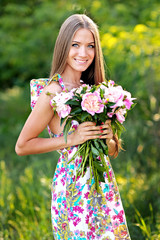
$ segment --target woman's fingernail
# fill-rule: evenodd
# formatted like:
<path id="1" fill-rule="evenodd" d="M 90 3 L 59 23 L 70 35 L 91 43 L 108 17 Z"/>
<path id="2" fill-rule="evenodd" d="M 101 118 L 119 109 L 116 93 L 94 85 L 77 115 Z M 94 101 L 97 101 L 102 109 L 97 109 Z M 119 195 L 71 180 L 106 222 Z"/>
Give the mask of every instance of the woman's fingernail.
<path id="1" fill-rule="evenodd" d="M 98 137 L 101 138 L 103 136 L 101 135 Z"/>
<path id="2" fill-rule="evenodd" d="M 101 131 L 102 134 L 103 132 L 103 130 L 99 130 Z"/>
<path id="3" fill-rule="evenodd" d="M 101 127 L 100 125 L 100 129 L 103 129 L 102 125 Z"/>

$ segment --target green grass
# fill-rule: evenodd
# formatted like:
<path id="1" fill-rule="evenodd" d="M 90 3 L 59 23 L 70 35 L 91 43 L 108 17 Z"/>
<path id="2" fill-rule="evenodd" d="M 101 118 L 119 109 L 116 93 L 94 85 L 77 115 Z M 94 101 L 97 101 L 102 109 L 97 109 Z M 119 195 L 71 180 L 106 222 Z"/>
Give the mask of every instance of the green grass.
<path id="1" fill-rule="evenodd" d="M 0 93 L 0 180 L 0 240 L 6 240 L 10 239 L 17 240 L 53 240 L 52 232 L 50 212 L 51 197 L 50 188 L 54 172 L 58 157 L 58 154 L 54 152 L 45 154 L 20 157 L 15 154 L 14 148 L 17 137 L 30 111 L 29 100 L 29 89 L 21 89 L 17 87 Z M 160 239 L 159 231 L 160 233 L 160 219 L 159 208 L 160 204 L 158 183 L 160 179 L 158 170 L 149 175 L 149 177 L 145 174 L 136 172 L 130 158 L 126 163 L 121 164 L 121 159 L 123 159 L 123 155 L 128 153 L 126 152 L 120 154 L 120 158 L 112 161 L 113 166 L 119 187 L 127 218 L 128 225 L 132 240 L 156 240 Z M 41 136 L 48 136 L 46 131 Z"/>

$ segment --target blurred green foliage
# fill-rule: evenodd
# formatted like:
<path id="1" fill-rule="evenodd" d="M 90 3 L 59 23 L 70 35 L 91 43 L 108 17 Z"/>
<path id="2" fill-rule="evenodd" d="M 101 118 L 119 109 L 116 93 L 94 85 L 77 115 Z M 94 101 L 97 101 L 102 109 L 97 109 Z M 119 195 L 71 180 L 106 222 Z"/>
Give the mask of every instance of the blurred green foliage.
<path id="1" fill-rule="evenodd" d="M 127 130 L 122 136 L 124 149 L 112 163 L 114 169 L 124 205 L 132 239 L 145 240 L 159 239 L 160 225 L 160 188 L 159 184 L 160 178 L 159 164 L 160 148 L 160 66 L 160 2 L 156 0 L 122 0 L 80 0 L 54 0 L 28 0 L 21 3 L 17 0 L 3 0 L 0 11 L 0 70 L 1 74 L 0 83 L 0 177 L 0 239 L 36 239 L 52 239 L 52 233 L 50 219 L 50 183 L 52 179 L 58 156 L 56 153 L 51 153 L 32 156 L 18 157 L 14 151 L 14 146 L 19 133 L 30 111 L 29 101 L 29 81 L 33 78 L 48 77 L 49 75 L 54 45 L 61 24 L 68 16 L 74 13 L 86 13 L 98 24 L 101 38 L 101 42 L 106 63 L 106 77 L 113 79 L 129 91 L 137 98 L 137 104 L 134 110 L 129 113 L 125 126 Z M 48 137 L 47 133 L 43 132 L 41 136 Z"/>

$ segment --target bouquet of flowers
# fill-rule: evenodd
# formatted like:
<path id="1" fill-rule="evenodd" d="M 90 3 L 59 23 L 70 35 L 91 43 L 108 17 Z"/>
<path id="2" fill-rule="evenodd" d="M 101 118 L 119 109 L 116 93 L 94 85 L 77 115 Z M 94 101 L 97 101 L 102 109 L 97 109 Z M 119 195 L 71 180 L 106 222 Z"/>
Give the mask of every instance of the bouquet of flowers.
<path id="1" fill-rule="evenodd" d="M 84 84 L 78 88 L 75 88 L 70 91 L 62 91 L 61 93 L 57 93 L 52 99 L 50 103 L 54 111 L 58 113 L 58 114 L 61 119 L 61 124 L 65 123 L 63 133 L 66 143 L 67 139 L 68 132 L 71 128 L 72 120 L 76 120 L 79 124 L 86 121 L 91 121 L 96 123 L 96 125 L 100 125 L 108 119 L 112 120 L 111 121 L 111 125 L 113 132 L 113 134 L 117 134 L 118 138 L 119 138 L 123 130 L 125 130 L 123 123 L 125 120 L 128 111 L 135 105 L 132 101 L 136 98 L 132 98 L 130 93 L 124 90 L 121 86 L 117 85 L 111 80 L 107 81 L 109 82 L 104 82 L 96 86 L 96 85 L 91 86 Z M 79 154 L 82 158 L 80 166 L 77 170 L 76 175 L 76 180 L 78 176 L 84 176 L 87 167 L 89 166 L 90 170 L 90 181 L 92 178 L 92 174 L 94 175 L 96 188 L 99 192 L 99 181 L 104 182 L 104 177 L 103 173 L 106 172 L 108 177 L 108 181 L 111 181 L 107 164 L 106 164 L 104 155 L 108 155 L 108 149 L 105 139 L 98 138 L 93 140 L 89 140 L 78 146 L 78 150 L 69 162 L 73 161 L 75 157 Z"/>

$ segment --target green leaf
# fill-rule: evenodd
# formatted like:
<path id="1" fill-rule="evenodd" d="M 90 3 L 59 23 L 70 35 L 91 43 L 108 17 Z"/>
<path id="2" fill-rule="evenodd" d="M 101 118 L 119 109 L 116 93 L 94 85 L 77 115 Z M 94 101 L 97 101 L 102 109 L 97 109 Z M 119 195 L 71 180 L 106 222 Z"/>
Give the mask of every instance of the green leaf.
<path id="1" fill-rule="evenodd" d="M 68 131 L 69 131 L 71 127 L 71 123 L 72 119 L 71 118 L 67 119 L 67 120 L 63 130 L 64 138 L 66 143 L 67 143 L 67 139 Z"/>
<path id="2" fill-rule="evenodd" d="M 99 149 L 100 147 L 98 140 L 99 139 L 94 139 L 93 142 L 96 148 Z"/>
<path id="3" fill-rule="evenodd" d="M 104 89 L 101 89 L 100 87 L 100 95 L 103 100 L 104 94 Z"/>
<path id="4" fill-rule="evenodd" d="M 64 117 L 66 118 L 61 118 L 60 122 L 60 126 L 62 126 L 62 125 L 67 118 L 69 116 Z"/>
<path id="5" fill-rule="evenodd" d="M 95 161 L 93 161 L 94 166 L 97 170 L 101 172 L 105 172 L 105 168 L 100 165 L 101 164 Z"/>
<path id="6" fill-rule="evenodd" d="M 100 122 L 105 122 L 106 120 L 106 114 L 104 113 L 100 113 L 102 114 L 98 114 L 98 118 L 102 121 Z"/>
<path id="7" fill-rule="evenodd" d="M 107 105 L 109 107 L 114 106 L 116 104 L 112 102 L 108 102 Z"/>
<path id="8" fill-rule="evenodd" d="M 97 86 L 93 85 L 91 90 L 89 91 L 93 93 L 96 89 L 96 87 Z"/>
<path id="9" fill-rule="evenodd" d="M 78 99 L 74 100 L 71 99 L 69 100 L 64 104 L 76 106 L 80 106 L 80 102 L 78 101 L 76 100 Z"/>
<path id="10" fill-rule="evenodd" d="M 82 109 L 78 107 L 77 107 L 72 110 L 71 111 L 70 115 L 78 114 L 78 113 L 82 112 Z"/>
<path id="11" fill-rule="evenodd" d="M 130 109 L 128 110 L 132 110 L 137 104 L 138 103 L 133 103 L 135 104 L 132 104 Z"/>
<path id="12" fill-rule="evenodd" d="M 107 144 L 104 143 L 104 140 L 100 139 L 99 138 L 99 143 L 100 143 L 103 149 L 104 154 L 107 155 L 108 155 L 108 148 Z"/>
<path id="13" fill-rule="evenodd" d="M 91 151 L 92 151 L 94 155 L 99 156 L 99 152 L 91 143 Z"/>
<path id="14" fill-rule="evenodd" d="M 98 177 L 100 182 L 105 182 L 105 179 L 102 172 L 99 172 L 97 169 Z"/>
<path id="15" fill-rule="evenodd" d="M 105 144 L 103 139 L 98 139 L 99 145 L 101 145 L 104 150 L 106 148 L 106 144 Z"/>
<path id="16" fill-rule="evenodd" d="M 83 121 L 90 115 L 87 111 L 83 111 L 81 115 L 81 120 Z"/>

